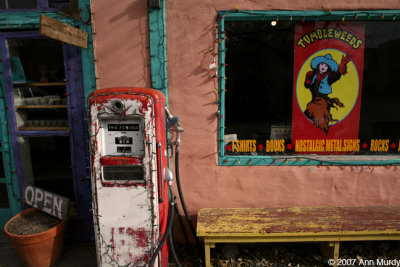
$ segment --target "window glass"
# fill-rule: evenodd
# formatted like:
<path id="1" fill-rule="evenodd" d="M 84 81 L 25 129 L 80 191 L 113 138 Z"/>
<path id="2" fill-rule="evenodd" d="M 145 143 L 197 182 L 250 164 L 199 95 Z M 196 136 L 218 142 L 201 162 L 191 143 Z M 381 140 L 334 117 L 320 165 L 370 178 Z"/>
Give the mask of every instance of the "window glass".
<path id="1" fill-rule="evenodd" d="M 66 89 L 63 53 L 63 48 L 59 41 L 48 39 L 7 39 L 7 46 L 9 50 L 11 70 L 12 75 L 14 100 L 17 129 L 20 131 L 41 130 L 39 131 L 68 130 Z"/>
<path id="2" fill-rule="evenodd" d="M 69 5 L 69 0 L 56 0 L 42 1 L 44 0 L 38 2 L 38 0 L 0 0 L 0 9 L 28 9 L 45 8 L 49 7 L 50 8 L 58 8 L 65 7 Z"/>
<path id="3" fill-rule="evenodd" d="M 8 208 L 9 206 L 8 194 L 7 191 L 6 184 L 2 183 L 0 183 L 0 208 Z"/>
<path id="4" fill-rule="evenodd" d="M 5 183 L 0 182 L 0 208 L 8 208 L 9 206 L 8 195 L 6 185 Z M 5 179 L 4 167 L 3 162 L 2 153 L 0 153 L 0 179 Z"/>
<path id="5" fill-rule="evenodd" d="M 69 0 L 49 0 L 49 7 L 51 8 L 55 8 L 64 7 L 69 5 Z"/>
<path id="6" fill-rule="evenodd" d="M 225 99 L 225 138 L 232 140 L 225 143 L 224 155 L 302 155 L 307 154 L 330 155 L 386 155 L 399 154 L 400 120 L 400 91 L 397 87 L 400 83 L 400 53 L 400 23 L 395 21 L 279 21 L 273 26 L 270 21 L 225 21 L 226 40 L 225 63 L 226 88 Z"/>
<path id="7" fill-rule="evenodd" d="M 126 166 L 122 167 L 114 166 L 104 166 L 103 169 L 103 174 L 104 180 L 109 181 L 144 181 L 144 170 L 142 166 Z"/>
<path id="8" fill-rule="evenodd" d="M 4 169 L 3 158 L 2 153 L 0 153 L 0 178 L 5 178 L 5 173 Z"/>
<path id="9" fill-rule="evenodd" d="M 19 137 L 20 157 L 22 164 L 23 174 L 25 183 L 32 184 L 38 187 L 71 199 L 74 199 L 74 189 L 70 147 L 70 141 L 68 136 L 51 136 L 47 137 Z"/>
<path id="10" fill-rule="evenodd" d="M 37 0 L 0 0 L 0 8 L 3 9 L 30 9 L 37 8 Z"/>

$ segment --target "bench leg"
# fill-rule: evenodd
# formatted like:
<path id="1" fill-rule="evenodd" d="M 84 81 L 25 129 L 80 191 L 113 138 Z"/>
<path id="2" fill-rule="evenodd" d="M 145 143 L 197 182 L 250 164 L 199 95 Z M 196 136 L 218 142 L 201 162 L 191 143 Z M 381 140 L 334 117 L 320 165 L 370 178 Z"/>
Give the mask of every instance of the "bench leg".
<path id="1" fill-rule="evenodd" d="M 339 250 L 340 242 L 338 241 L 333 241 L 335 242 L 330 242 L 329 246 L 333 247 L 333 253 L 332 257 L 334 260 L 334 265 L 332 266 L 336 267 L 339 265 L 337 265 L 339 256 Z"/>
<path id="2" fill-rule="evenodd" d="M 215 243 L 207 242 L 205 240 L 204 246 L 205 244 L 205 265 L 206 267 L 210 267 L 212 266 L 211 263 L 210 250 L 211 248 L 215 248 Z"/>
<path id="3" fill-rule="evenodd" d="M 339 259 L 339 254 L 340 242 L 338 241 L 332 241 L 330 242 L 325 242 L 321 243 L 320 247 L 323 254 L 323 255 L 329 259 L 334 260 L 334 265 L 331 265 L 337 267 L 338 257 Z"/>

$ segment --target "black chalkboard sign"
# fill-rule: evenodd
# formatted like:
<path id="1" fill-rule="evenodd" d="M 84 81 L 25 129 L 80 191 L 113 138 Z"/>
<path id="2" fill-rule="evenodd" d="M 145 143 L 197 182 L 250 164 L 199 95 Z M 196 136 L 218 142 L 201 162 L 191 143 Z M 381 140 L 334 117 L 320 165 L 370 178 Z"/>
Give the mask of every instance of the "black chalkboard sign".
<path id="1" fill-rule="evenodd" d="M 31 186 L 33 185 L 24 184 L 22 196 L 22 202 L 28 205 L 38 209 L 62 220 L 68 220 L 68 204 L 69 200 L 66 198 L 37 187 Z"/>

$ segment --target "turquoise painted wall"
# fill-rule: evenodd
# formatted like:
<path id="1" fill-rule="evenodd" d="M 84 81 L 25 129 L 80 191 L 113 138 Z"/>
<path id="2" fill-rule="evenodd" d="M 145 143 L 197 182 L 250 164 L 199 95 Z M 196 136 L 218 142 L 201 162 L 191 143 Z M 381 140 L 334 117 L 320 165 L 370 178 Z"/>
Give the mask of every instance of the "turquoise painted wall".
<path id="1" fill-rule="evenodd" d="M 161 4 L 160 8 L 155 8 L 149 7 L 149 29 L 150 51 L 151 75 L 151 83 L 153 89 L 161 90 L 165 95 L 168 101 L 167 76 L 167 70 L 166 47 L 166 34 L 165 11 L 165 1 L 161 0 Z"/>

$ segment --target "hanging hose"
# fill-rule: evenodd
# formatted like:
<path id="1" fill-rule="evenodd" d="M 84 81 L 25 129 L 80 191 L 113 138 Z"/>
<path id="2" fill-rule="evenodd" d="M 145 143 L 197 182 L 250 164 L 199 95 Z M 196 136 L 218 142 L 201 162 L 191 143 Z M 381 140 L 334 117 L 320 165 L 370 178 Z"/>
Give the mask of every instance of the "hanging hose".
<path id="1" fill-rule="evenodd" d="M 174 211 L 174 207 L 176 203 L 176 197 L 174 197 L 174 199 L 170 201 L 169 210 L 168 221 L 166 230 L 162 238 L 153 255 L 148 266 L 151 267 L 153 267 L 154 262 L 162 248 L 168 236 L 171 232 L 172 225 L 173 223 Z"/>
<path id="2" fill-rule="evenodd" d="M 169 131 L 173 131 L 177 133 L 176 135 L 176 139 L 174 143 L 176 147 L 175 152 L 175 172 L 176 180 L 180 201 L 187 221 L 192 234 L 195 240 L 196 245 L 199 245 L 200 243 L 197 237 L 195 229 L 187 211 L 187 210 L 181 187 L 179 169 L 179 161 L 180 141 L 181 143 L 180 137 L 180 133 L 183 132 L 183 128 L 180 126 L 179 119 L 173 116 L 166 106 L 165 108 L 167 120 L 167 128 Z M 184 227 L 181 228 L 185 237 L 186 242 L 188 243 L 186 232 Z M 179 210 L 177 206 L 177 214 Z M 181 227 L 182 223 L 180 219 Z M 177 215 L 181 218 L 179 214 Z"/>
<path id="3" fill-rule="evenodd" d="M 199 243 L 199 241 L 197 237 L 196 232 L 190 218 L 188 213 L 186 207 L 182 191 L 180 182 L 179 169 L 179 148 L 177 147 L 175 154 L 175 169 L 177 186 L 179 194 L 180 199 L 185 216 L 188 223 L 193 236 L 197 246 Z"/>
<path id="4" fill-rule="evenodd" d="M 169 234 L 168 239 L 169 239 L 170 251 L 172 254 L 175 262 L 177 266 L 177 267 L 181 267 L 182 266 L 181 263 L 180 263 L 175 251 L 172 237 L 172 234 Z"/>

